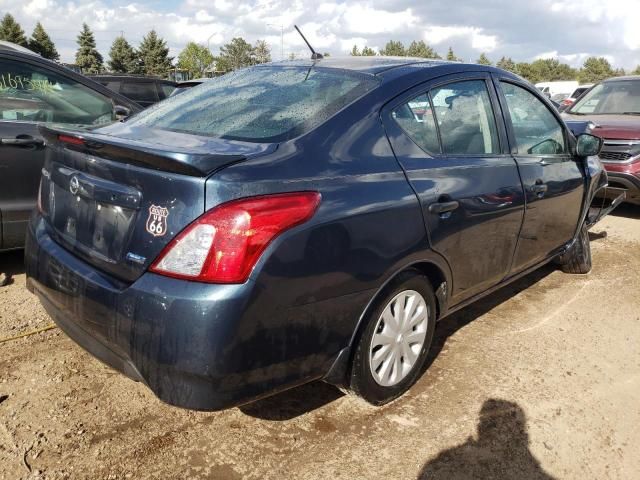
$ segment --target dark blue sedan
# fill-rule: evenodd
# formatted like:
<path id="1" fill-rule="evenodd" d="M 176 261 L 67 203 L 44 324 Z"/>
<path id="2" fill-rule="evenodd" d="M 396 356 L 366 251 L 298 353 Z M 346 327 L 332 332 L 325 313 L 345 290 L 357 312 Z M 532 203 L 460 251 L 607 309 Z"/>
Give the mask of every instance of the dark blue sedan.
<path id="1" fill-rule="evenodd" d="M 378 406 L 403 394 L 422 373 L 437 320 L 554 259 L 568 272 L 587 273 L 591 266 L 587 229 L 612 206 L 591 204 L 596 191 L 606 186 L 606 175 L 596 157 L 601 140 L 586 134 L 575 138 L 546 99 L 521 78 L 491 67 L 405 58 L 358 57 L 261 65 L 232 73 L 164 101 L 124 122 L 90 131 L 42 128 L 47 145 L 38 206 L 29 227 L 26 254 L 28 285 L 63 331 L 98 358 L 149 387 L 164 402 L 191 409 L 214 410 L 245 403 L 319 378 L 347 389 Z"/>

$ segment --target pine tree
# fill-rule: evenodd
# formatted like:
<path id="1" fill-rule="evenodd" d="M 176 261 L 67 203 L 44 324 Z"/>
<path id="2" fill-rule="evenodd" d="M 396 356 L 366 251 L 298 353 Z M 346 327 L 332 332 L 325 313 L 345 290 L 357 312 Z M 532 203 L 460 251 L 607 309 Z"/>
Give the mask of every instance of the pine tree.
<path id="1" fill-rule="evenodd" d="M 75 55 L 76 64 L 82 69 L 83 73 L 94 74 L 100 73 L 103 67 L 103 59 L 101 54 L 96 49 L 96 45 L 94 36 L 88 25 L 84 22 L 82 32 L 77 36 L 77 41 L 79 48 Z"/>
<path id="2" fill-rule="evenodd" d="M 391 40 L 385 45 L 384 49 L 380 51 L 380 54 L 386 56 L 406 56 L 405 46 L 399 41 L 395 41 Z"/>
<path id="3" fill-rule="evenodd" d="M 19 25 L 11 14 L 7 13 L 0 22 L 0 40 L 2 40 L 14 43 L 24 47 L 28 47 L 28 42 L 24 32 L 20 25 Z"/>
<path id="4" fill-rule="evenodd" d="M 633 75 L 640 75 L 640 65 L 638 65 L 635 70 L 630 73 Z"/>
<path id="5" fill-rule="evenodd" d="M 123 36 L 119 36 L 114 40 L 109 53 L 110 58 L 108 65 L 110 71 L 116 73 L 138 73 L 138 57 L 136 52 Z"/>
<path id="6" fill-rule="evenodd" d="M 271 62 L 271 56 L 270 49 L 266 41 L 262 40 L 258 40 L 253 48 L 253 54 L 254 63 L 259 64 Z"/>
<path id="7" fill-rule="evenodd" d="M 43 57 L 52 60 L 59 60 L 60 56 L 53 42 L 42 26 L 38 21 L 28 42 L 28 48 L 34 52 L 39 54 Z"/>
<path id="8" fill-rule="evenodd" d="M 451 46 L 449 49 L 446 58 L 449 61 L 460 61 L 460 60 L 454 53 Z"/>
<path id="9" fill-rule="evenodd" d="M 361 56 L 361 54 L 356 44 L 355 46 L 355 43 L 350 53 L 351 56 Z"/>
<path id="10" fill-rule="evenodd" d="M 511 57 L 508 58 L 503 56 L 497 63 L 496 65 L 497 67 L 507 71 L 515 73 L 516 71 L 516 66 L 515 62 L 511 59 Z"/>
<path id="11" fill-rule="evenodd" d="M 143 73 L 147 75 L 153 75 L 166 76 L 171 68 L 173 59 L 168 56 L 169 50 L 164 40 L 158 36 L 155 30 L 151 30 L 143 39 L 138 49 L 138 55 L 140 60 Z"/>
<path id="12" fill-rule="evenodd" d="M 241 37 L 237 37 L 232 39 L 229 43 L 224 45 L 220 48 L 221 58 L 224 63 L 229 66 L 231 70 L 234 70 L 248 66 L 253 63 L 253 47 Z"/>
<path id="13" fill-rule="evenodd" d="M 482 65 L 488 65 L 488 66 L 492 65 L 492 63 L 485 54 L 486 53 L 481 53 L 480 57 L 476 60 L 476 63 Z"/>
<path id="14" fill-rule="evenodd" d="M 363 56 L 376 56 L 376 51 L 371 48 L 367 46 L 364 46 L 362 51 L 361 54 Z"/>
<path id="15" fill-rule="evenodd" d="M 412 41 L 412 42 L 407 50 L 406 54 L 411 57 L 437 59 L 441 58 L 434 49 L 421 40 L 420 42 Z"/>

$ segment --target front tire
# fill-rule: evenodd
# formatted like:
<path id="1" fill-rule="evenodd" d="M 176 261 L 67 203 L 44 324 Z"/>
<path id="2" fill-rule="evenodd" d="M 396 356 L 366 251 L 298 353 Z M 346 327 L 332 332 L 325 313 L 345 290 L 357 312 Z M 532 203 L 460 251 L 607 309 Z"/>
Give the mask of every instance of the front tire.
<path id="1" fill-rule="evenodd" d="M 374 303 L 365 319 L 364 329 L 359 337 L 351 367 L 350 390 L 368 402 L 377 406 L 385 404 L 400 396 L 410 388 L 420 376 L 432 342 L 436 319 L 436 302 L 432 287 L 427 277 L 413 270 L 402 273 L 386 288 Z"/>
<path id="2" fill-rule="evenodd" d="M 585 223 L 582 227 L 579 235 L 569 251 L 559 257 L 558 262 L 563 272 L 574 274 L 586 274 L 592 269 L 592 262 L 588 229 Z"/>

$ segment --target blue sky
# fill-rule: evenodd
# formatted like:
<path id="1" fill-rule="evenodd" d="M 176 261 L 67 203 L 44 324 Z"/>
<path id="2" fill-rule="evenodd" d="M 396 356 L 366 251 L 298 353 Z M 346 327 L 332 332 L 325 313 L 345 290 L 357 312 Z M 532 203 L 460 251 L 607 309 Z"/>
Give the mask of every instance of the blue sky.
<path id="1" fill-rule="evenodd" d="M 425 40 L 443 55 L 451 45 L 458 56 L 473 61 L 484 51 L 494 61 L 505 55 L 522 62 L 551 56 L 578 67 L 588 55 L 606 56 L 616 67 L 634 68 L 640 64 L 640 30 L 637 26 L 640 0 L 538 0 L 534 2 L 525 0 L 441 1 L 378 0 L 343 2 L 297 0 L 291 1 L 267 0 L 225 0 L 143 1 L 139 2 L 98 0 L 80 1 L 54 0 L 24 0 L 20 2 L 0 0 L 0 12 L 14 15 L 29 35 L 37 20 L 43 24 L 57 45 L 64 61 L 72 61 L 76 47 L 75 39 L 84 21 L 95 31 L 99 48 L 106 58 L 112 40 L 122 32 L 132 44 L 137 45 L 148 30 L 155 28 L 167 41 L 173 56 L 190 40 L 207 45 L 216 53 L 221 45 L 235 36 L 241 36 L 252 42 L 263 38 L 271 46 L 273 59 L 279 59 L 281 52 L 280 25 L 284 28 L 284 54 L 308 55 L 305 46 L 292 28 L 295 23 L 301 27 L 316 49 L 336 55 L 347 54 L 353 45 L 382 48 L 388 39 L 400 40 L 408 44 L 412 39 Z"/>

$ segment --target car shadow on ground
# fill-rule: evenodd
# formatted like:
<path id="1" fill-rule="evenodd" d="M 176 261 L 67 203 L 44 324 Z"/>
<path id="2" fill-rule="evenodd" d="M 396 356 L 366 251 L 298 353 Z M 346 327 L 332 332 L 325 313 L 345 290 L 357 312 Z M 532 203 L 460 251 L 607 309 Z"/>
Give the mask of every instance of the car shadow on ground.
<path id="1" fill-rule="evenodd" d="M 550 480 L 554 478 L 545 471 L 529 449 L 529 439 L 526 416 L 523 409 L 516 403 L 500 399 L 488 399 L 483 404 L 479 413 L 476 436 L 470 436 L 464 443 L 441 452 L 422 467 L 418 480 L 461 479 L 505 479 Z"/>
<path id="2" fill-rule="evenodd" d="M 339 389 L 331 385 L 318 381 L 288 390 L 273 396 L 239 407 L 244 414 L 257 418 L 275 421 L 284 421 L 292 419 L 320 408 L 336 400 L 344 395 Z M 448 338 L 463 327 L 519 293 L 535 284 L 557 269 L 553 264 L 549 264 L 506 286 L 478 301 L 447 317 L 437 324 L 433 342 L 424 370 L 428 368 L 443 350 Z"/>
<path id="3" fill-rule="evenodd" d="M 13 283 L 12 277 L 16 275 L 22 274 L 25 272 L 24 263 L 24 254 L 23 250 L 16 250 L 3 253 L 0 253 L 0 287 Z"/>
<path id="4" fill-rule="evenodd" d="M 623 203 L 611 212 L 610 215 L 616 216 L 636 219 L 640 219 L 640 206 L 632 204 L 627 203 Z"/>

